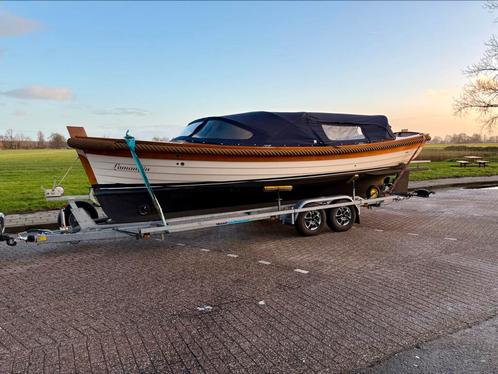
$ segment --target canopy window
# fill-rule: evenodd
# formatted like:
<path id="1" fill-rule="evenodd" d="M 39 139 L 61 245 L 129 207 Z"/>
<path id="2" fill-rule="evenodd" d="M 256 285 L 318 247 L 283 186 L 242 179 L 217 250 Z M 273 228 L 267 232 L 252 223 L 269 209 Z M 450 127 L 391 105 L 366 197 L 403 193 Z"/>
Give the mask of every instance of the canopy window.
<path id="1" fill-rule="evenodd" d="M 192 135 L 193 138 L 204 139 L 212 139 L 235 140 L 241 140 L 250 139 L 253 134 L 249 131 L 228 122 L 221 120 L 215 120 L 209 120 L 197 131 Z"/>
<path id="2" fill-rule="evenodd" d="M 187 125 L 180 135 L 182 137 L 187 137 L 192 135 L 199 127 L 204 121 L 196 121 Z"/>
<path id="3" fill-rule="evenodd" d="M 366 139 L 362 131 L 360 126 L 348 126 L 326 125 L 322 125 L 322 129 L 329 140 L 334 141 L 345 141 L 349 140 L 354 141 L 365 141 Z"/>

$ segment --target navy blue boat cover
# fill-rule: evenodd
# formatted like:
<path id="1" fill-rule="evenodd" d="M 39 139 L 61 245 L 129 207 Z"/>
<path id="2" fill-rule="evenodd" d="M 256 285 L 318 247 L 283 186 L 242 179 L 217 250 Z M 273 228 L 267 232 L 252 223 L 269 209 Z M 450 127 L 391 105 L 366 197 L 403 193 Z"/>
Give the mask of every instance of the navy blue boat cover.
<path id="1" fill-rule="evenodd" d="M 382 115 L 365 115 L 303 112 L 271 112 L 260 111 L 237 114 L 202 118 L 190 123 L 204 122 L 191 136 L 181 136 L 175 139 L 190 142 L 216 144 L 291 146 L 307 146 L 314 145 L 318 146 L 329 145 L 350 144 L 390 140 L 395 138 L 386 116 Z M 226 122 L 249 131 L 254 135 L 246 139 L 240 139 L 202 138 L 194 135 L 210 120 L 216 120 Z M 331 140 L 324 131 L 325 125 L 340 126 L 359 126 L 365 139 L 353 139 Z"/>

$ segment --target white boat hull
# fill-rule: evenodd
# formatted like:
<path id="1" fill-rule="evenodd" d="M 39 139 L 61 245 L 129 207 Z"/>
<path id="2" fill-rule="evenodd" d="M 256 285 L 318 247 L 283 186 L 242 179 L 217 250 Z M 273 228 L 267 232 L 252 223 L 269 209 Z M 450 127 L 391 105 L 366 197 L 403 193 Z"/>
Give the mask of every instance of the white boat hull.
<path id="1" fill-rule="evenodd" d="M 273 179 L 353 172 L 359 172 L 394 167 L 401 164 L 407 164 L 413 157 L 414 150 L 405 150 L 401 151 L 366 156 L 312 161 L 265 161 L 261 162 L 229 161 L 194 161 L 188 160 L 140 159 L 152 184 L 183 184 L 213 182 L 226 182 Z M 143 182 L 142 178 L 132 158 L 91 154 L 87 153 L 86 155 L 95 176 L 97 184 L 139 184 Z"/>

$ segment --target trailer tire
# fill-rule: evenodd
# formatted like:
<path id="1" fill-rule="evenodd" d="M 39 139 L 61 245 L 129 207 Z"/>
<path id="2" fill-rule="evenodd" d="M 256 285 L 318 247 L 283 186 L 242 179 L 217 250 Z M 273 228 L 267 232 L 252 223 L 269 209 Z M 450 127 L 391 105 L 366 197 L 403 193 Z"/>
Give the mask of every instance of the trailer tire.
<path id="1" fill-rule="evenodd" d="M 79 225 L 75 217 L 71 212 L 72 208 L 69 204 L 60 210 L 57 220 L 59 227 L 64 227 L 64 226 L 68 227 L 75 228 Z M 85 201 L 75 201 L 77 208 L 83 208 L 93 220 L 98 218 L 98 213 L 95 207 L 91 204 Z"/>
<path id="2" fill-rule="evenodd" d="M 323 229 L 326 223 L 326 216 L 324 210 L 315 210 L 313 211 L 303 212 L 299 213 L 296 219 L 295 227 L 299 234 L 303 236 L 313 236 L 319 234 Z M 307 207 L 320 205 L 316 203 L 312 203 L 305 206 Z"/>
<path id="3" fill-rule="evenodd" d="M 353 205 L 349 206 L 339 207 L 329 209 L 326 213 L 327 217 L 327 223 L 330 228 L 334 231 L 339 232 L 343 232 L 348 231 L 352 227 L 356 220 L 356 214 L 357 216 L 356 207 Z M 336 203 L 349 202 L 347 200 L 341 200 L 333 202 Z"/>

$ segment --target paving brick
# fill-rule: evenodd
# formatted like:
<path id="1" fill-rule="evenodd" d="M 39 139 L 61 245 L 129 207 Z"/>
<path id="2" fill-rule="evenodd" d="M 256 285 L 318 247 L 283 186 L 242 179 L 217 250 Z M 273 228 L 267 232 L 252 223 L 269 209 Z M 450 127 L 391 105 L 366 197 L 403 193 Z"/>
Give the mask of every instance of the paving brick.
<path id="1" fill-rule="evenodd" d="M 405 349 L 494 316 L 498 307 L 498 229 L 498 191 L 439 191 L 435 198 L 425 200 L 415 199 L 362 213 L 362 224 L 345 233 L 326 232 L 316 237 L 297 237 L 292 227 L 262 222 L 172 235 L 163 241 L 108 241 L 70 245 L 30 246 L 22 243 L 14 248 L 0 245 L 0 372 L 159 373 L 225 373 L 229 372 L 268 373 L 337 372 L 353 371 Z M 294 272 L 296 268 L 308 270 L 307 275 Z M 212 310 L 198 311 L 202 305 L 210 305 Z M 271 263 L 264 266 L 258 263 L 262 259 Z M 237 254 L 236 260 L 226 254 Z"/>

